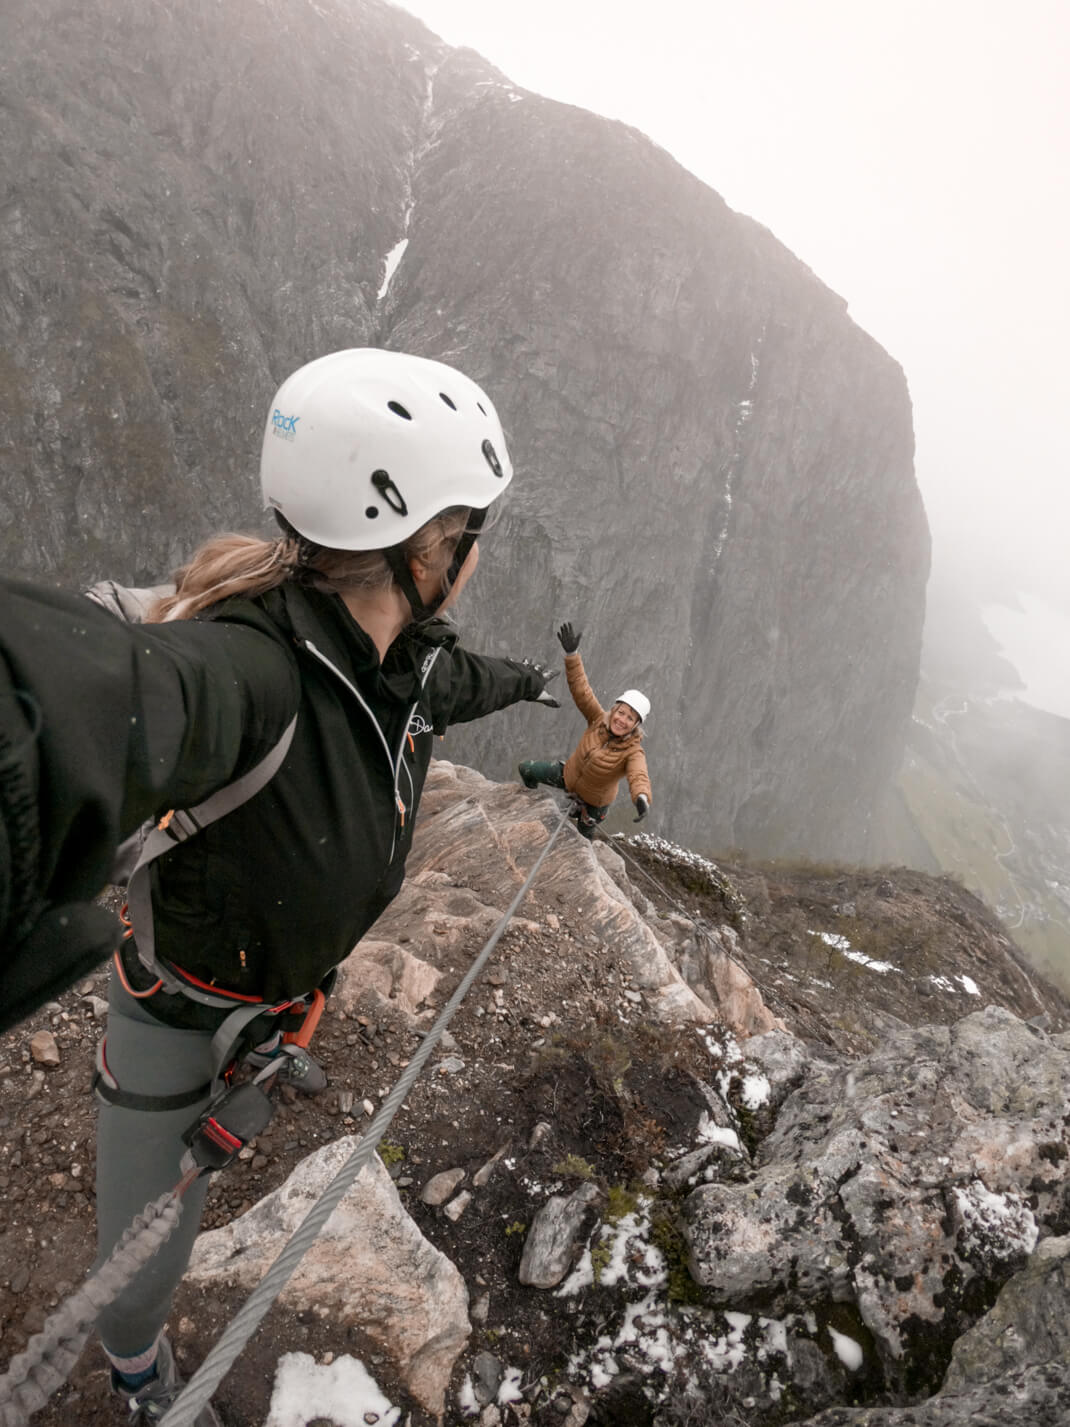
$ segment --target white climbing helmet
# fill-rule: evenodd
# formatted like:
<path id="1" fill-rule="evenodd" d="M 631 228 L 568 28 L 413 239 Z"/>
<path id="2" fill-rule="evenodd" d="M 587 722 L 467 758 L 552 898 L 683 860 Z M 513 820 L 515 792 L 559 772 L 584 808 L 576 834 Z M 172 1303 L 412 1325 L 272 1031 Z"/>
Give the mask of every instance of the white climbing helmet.
<path id="1" fill-rule="evenodd" d="M 645 722 L 650 712 L 650 701 L 639 690 L 629 689 L 619 696 L 615 702 L 627 704 L 638 715 L 640 722 Z"/>
<path id="2" fill-rule="evenodd" d="M 261 454 L 261 482 L 265 506 L 275 509 L 300 534 L 317 545 L 346 550 L 384 549 L 401 543 L 437 514 L 454 505 L 483 510 L 507 487 L 514 473 L 494 405 L 476 383 L 447 365 L 425 358 L 372 347 L 334 351 L 298 369 L 280 386 L 267 419 Z"/>

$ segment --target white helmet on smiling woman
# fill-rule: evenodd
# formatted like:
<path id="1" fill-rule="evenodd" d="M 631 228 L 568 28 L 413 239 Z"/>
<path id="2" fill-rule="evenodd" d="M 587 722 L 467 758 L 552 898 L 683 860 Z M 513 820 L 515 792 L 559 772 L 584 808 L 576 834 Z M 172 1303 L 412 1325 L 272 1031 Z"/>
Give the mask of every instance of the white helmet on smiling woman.
<path id="1" fill-rule="evenodd" d="M 485 510 L 509 484 L 513 471 L 495 406 L 477 384 L 455 369 L 431 359 L 375 348 L 355 348 L 328 354 L 298 369 L 277 390 L 266 424 L 260 460 L 263 500 L 306 540 L 328 548 L 359 551 L 390 548 L 405 541 L 429 520 L 451 506 Z"/>
<path id="2" fill-rule="evenodd" d="M 615 702 L 627 704 L 638 716 L 640 723 L 645 722 L 650 712 L 650 701 L 639 690 L 629 689 L 619 696 Z"/>

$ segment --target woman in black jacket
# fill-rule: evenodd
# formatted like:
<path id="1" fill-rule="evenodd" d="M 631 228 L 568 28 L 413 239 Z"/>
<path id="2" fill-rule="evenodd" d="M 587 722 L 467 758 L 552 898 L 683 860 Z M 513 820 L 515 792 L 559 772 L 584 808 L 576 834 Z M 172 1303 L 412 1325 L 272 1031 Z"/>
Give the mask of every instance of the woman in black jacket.
<path id="1" fill-rule="evenodd" d="M 15 871 L 0 910 L 14 954 L 5 968 L 19 1006 L 28 1009 L 93 963 L 108 938 L 94 910 L 78 905 L 103 882 L 101 858 L 148 813 L 193 805 L 247 773 L 275 750 L 282 763 L 259 792 L 145 868 L 151 916 L 135 907 L 132 933 L 116 953 L 107 1035 L 99 1056 L 98 1217 L 103 1258 L 140 1208 L 176 1183 L 185 1130 L 208 1100 L 213 1035 L 225 1021 L 240 1028 L 246 1060 L 309 1094 L 327 1083 L 315 1060 L 280 1036 L 398 891 L 435 733 L 522 700 L 552 701 L 536 666 L 464 652 L 441 614 L 475 573 L 482 518 L 513 475 L 498 417 L 481 388 L 443 364 L 377 349 L 333 353 L 299 370 L 279 389 L 266 425 L 261 464 L 264 499 L 283 527 L 278 541 L 222 536 L 199 551 L 147 626 L 131 628 L 62 597 L 10 584 L 1 646 L 12 680 L 0 690 L 0 797 L 10 835 L 0 848 Z M 131 1422 L 159 1422 L 181 1387 L 162 1325 L 197 1231 L 207 1178 L 188 1190 L 181 1227 L 100 1321 L 114 1387 L 127 1401 Z M 27 898 L 18 869 L 28 866 L 27 837 L 35 840 L 41 882 Z M 199 1427 L 218 1422 L 210 1406 L 196 1419 Z M 26 799 L 35 785 L 38 826 Z"/>

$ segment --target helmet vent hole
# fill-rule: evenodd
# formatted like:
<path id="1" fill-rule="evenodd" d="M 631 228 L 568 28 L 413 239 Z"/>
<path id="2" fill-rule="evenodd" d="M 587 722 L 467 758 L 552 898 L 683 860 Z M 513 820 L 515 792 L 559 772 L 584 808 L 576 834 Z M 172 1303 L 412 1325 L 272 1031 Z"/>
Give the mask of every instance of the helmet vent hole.
<path id="1" fill-rule="evenodd" d="M 395 400 L 391 400 L 387 404 L 390 411 L 402 418 L 406 420 L 412 420 L 411 413 L 399 402 Z"/>
<path id="2" fill-rule="evenodd" d="M 381 469 L 373 472 L 371 476 L 371 482 L 373 486 L 382 497 L 386 505 L 396 513 L 404 517 L 409 513 L 406 501 L 387 471 Z"/>
<path id="3" fill-rule="evenodd" d="M 444 392 L 439 392 L 440 398 L 451 410 L 457 411 L 456 403 Z"/>
<path id="4" fill-rule="evenodd" d="M 366 518 L 371 519 L 377 518 L 379 511 L 376 506 L 368 506 L 365 511 Z"/>
<path id="5" fill-rule="evenodd" d="M 484 456 L 494 475 L 499 478 L 504 478 L 504 472 L 499 458 L 492 444 L 489 439 L 484 439 L 481 448 Z"/>
<path id="6" fill-rule="evenodd" d="M 477 405 L 479 411 L 485 416 L 487 416 L 487 412 L 485 408 L 482 403 L 477 401 L 476 405 Z"/>

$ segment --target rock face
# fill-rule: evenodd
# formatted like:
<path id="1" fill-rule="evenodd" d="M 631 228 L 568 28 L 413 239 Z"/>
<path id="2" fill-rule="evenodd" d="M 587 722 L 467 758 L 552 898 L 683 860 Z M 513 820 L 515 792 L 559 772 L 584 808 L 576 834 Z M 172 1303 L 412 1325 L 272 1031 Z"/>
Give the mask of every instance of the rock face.
<path id="1" fill-rule="evenodd" d="M 0 238 L 0 308 L 7 338 L 0 362 L 0 553 L 5 568 L 69 581 L 158 579 L 212 529 L 259 524 L 255 463 L 271 391 L 293 367 L 332 348 L 373 343 L 445 358 L 486 383 L 504 415 L 519 474 L 468 605 L 474 647 L 549 656 L 556 619 L 582 624 L 592 683 L 607 700 L 631 683 L 654 697 L 650 744 L 659 829 L 685 841 L 768 852 L 863 855 L 871 810 L 898 763 L 917 673 L 929 539 L 912 469 L 911 411 L 902 371 L 847 315 L 845 305 L 759 225 L 740 216 L 637 131 L 517 89 L 474 53 L 449 49 L 412 18 L 376 0 L 191 0 L 178 9 L 126 0 L 9 0 L 0 19 L 0 175 L 6 200 Z M 575 714 L 533 710 L 451 738 L 450 754 L 502 776 L 523 752 L 566 754 L 579 730 Z"/>
<path id="2" fill-rule="evenodd" d="M 1070 1339 L 1066 1306 L 1070 1285 L 1070 1237 L 1044 1240 L 1026 1267 L 1006 1284 L 989 1315 L 955 1344 L 951 1365 L 939 1394 L 910 1409 L 832 1409 L 813 1418 L 806 1427 L 958 1427 L 970 1423 L 998 1423 L 1000 1427 L 1059 1427 L 1070 1419 Z"/>
<path id="3" fill-rule="evenodd" d="M 408 862 L 409 875 L 398 897 L 376 924 L 373 938 L 360 943 L 343 965 L 338 1003 L 349 1011 L 360 997 L 377 996 L 417 1024 L 423 1001 L 437 986 L 439 974 L 422 960 L 410 940 L 413 927 L 428 928 L 439 948 L 466 938 L 475 927 L 487 937 L 509 905 L 560 817 L 552 799 L 514 785 L 494 785 L 471 769 L 436 760 L 426 783 L 421 826 Z M 729 927 L 700 938 L 693 925 L 685 938 L 681 926 L 642 914 L 645 900 L 626 880 L 623 859 L 605 844 L 590 844 L 569 832 L 561 837 L 539 873 L 538 892 L 600 943 L 611 945 L 628 966 L 636 991 L 656 1020 L 680 1024 L 722 1021 L 743 1037 L 778 1026 L 749 975 L 725 954 L 720 940 L 731 935 Z M 698 940 L 707 948 L 702 959 L 682 954 Z"/>
<path id="4" fill-rule="evenodd" d="M 1064 1235 L 1070 1225 L 1070 1178 L 1067 1173 L 1066 1117 L 1070 1106 L 1070 1060 L 1065 1046 L 991 1006 L 947 1027 L 924 1027 L 891 1035 L 878 1052 L 847 1066 L 816 1070 L 781 1106 L 774 1130 L 762 1143 L 756 1176 L 748 1184 L 716 1183 L 696 1188 L 685 1205 L 692 1274 L 724 1304 L 782 1312 L 850 1304 L 870 1366 L 894 1392 L 914 1397 L 936 1389 L 952 1343 L 986 1311 L 999 1287 L 1026 1263 L 1041 1235 Z"/>

